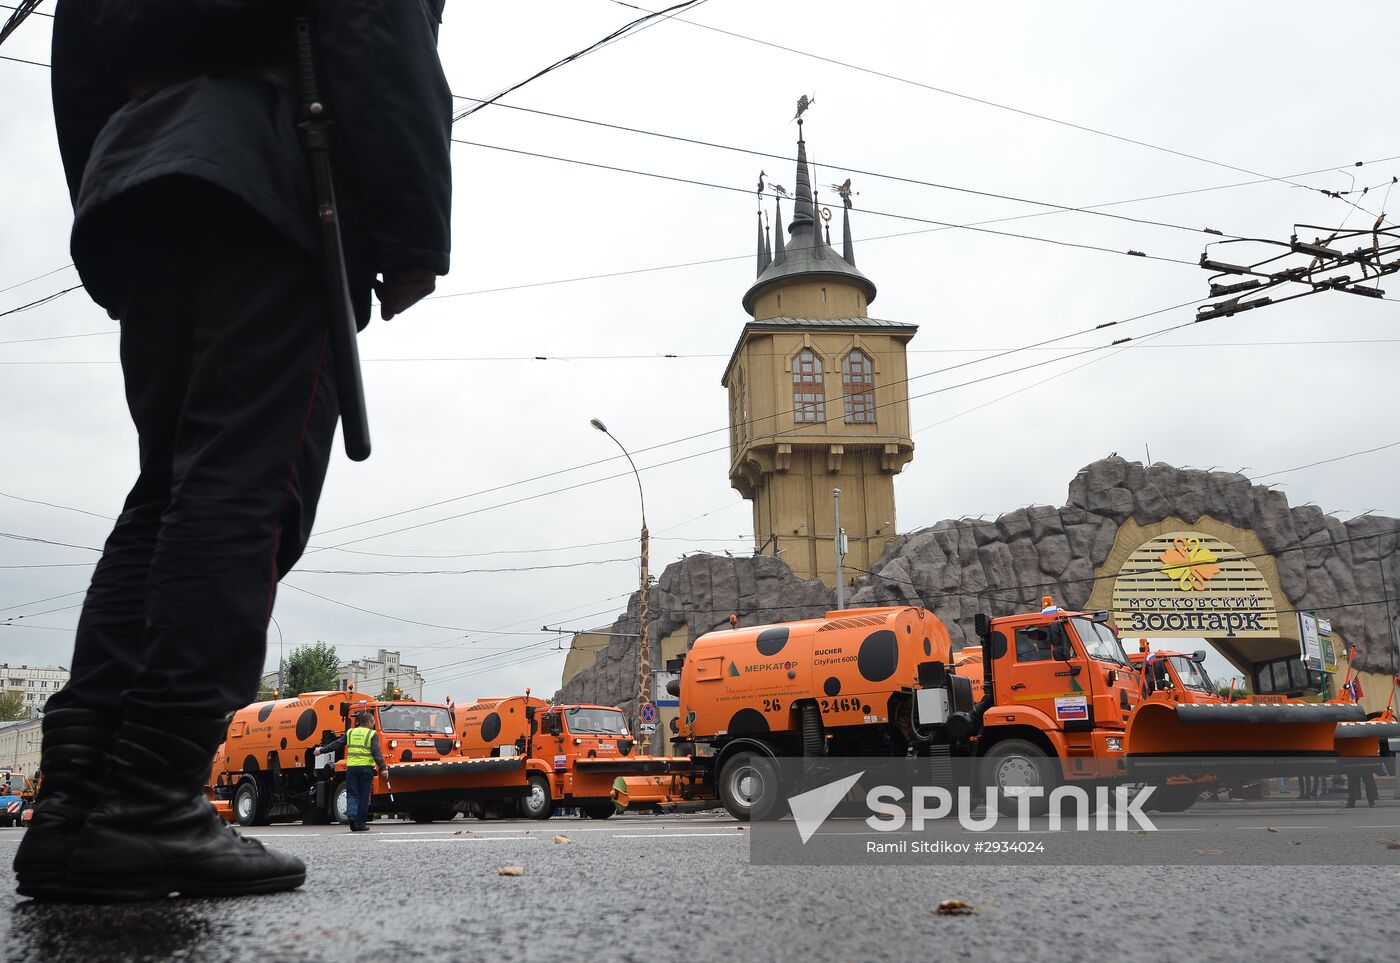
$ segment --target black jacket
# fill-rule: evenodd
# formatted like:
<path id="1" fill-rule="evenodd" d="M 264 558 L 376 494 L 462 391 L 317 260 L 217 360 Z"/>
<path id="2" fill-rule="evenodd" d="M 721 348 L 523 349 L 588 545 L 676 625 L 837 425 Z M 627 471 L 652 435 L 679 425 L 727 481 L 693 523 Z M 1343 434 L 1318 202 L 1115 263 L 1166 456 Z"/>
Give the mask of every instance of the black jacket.
<path id="1" fill-rule="evenodd" d="M 110 202 L 170 175 L 194 177 L 229 191 L 252 206 L 273 226 L 310 252 L 319 253 L 307 168 L 297 137 L 289 0 L 59 0 L 53 32 L 53 98 L 60 149 L 75 211 L 73 257 L 94 299 L 108 308 L 119 293 L 121 272 L 108 255 L 119 246 L 120 218 L 102 217 Z M 333 157 L 353 293 L 362 324 L 368 317 L 368 284 L 375 274 L 405 268 L 448 272 L 451 175 L 449 160 L 451 98 L 435 48 L 444 0 L 309 0 L 319 41 L 320 79 L 333 121 Z"/>

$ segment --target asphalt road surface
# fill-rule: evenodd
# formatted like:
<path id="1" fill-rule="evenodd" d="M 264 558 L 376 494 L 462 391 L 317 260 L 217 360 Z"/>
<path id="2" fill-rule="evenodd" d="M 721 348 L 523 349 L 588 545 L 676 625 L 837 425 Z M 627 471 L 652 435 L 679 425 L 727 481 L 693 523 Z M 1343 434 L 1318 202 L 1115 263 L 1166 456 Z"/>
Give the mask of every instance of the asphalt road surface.
<path id="1" fill-rule="evenodd" d="M 546 822 L 458 820 L 429 826 L 379 821 L 371 833 L 351 835 L 339 827 L 269 826 L 254 835 L 298 854 L 309 864 L 309 883 L 293 894 L 226 900 L 178 900 L 118 907 L 46 906 L 13 897 L 6 905 L 5 961 L 200 960 L 317 961 L 594 960 L 852 960 L 965 958 L 1044 960 L 1143 960 L 1222 958 L 1300 960 L 1392 958 L 1400 925 L 1400 842 L 1400 805 L 1386 798 L 1377 810 L 1342 811 L 1340 801 L 1208 804 L 1158 823 L 1178 844 L 1172 866 L 1111 866 L 1124 834 L 1081 834 L 1085 864 L 952 865 L 894 860 L 875 866 L 767 866 L 749 862 L 749 830 L 721 815 L 620 816 L 604 822 L 560 817 Z M 1235 856 L 1270 846 L 1308 848 L 1369 865 L 1232 866 Z M 969 916 L 938 915 L 938 902 L 961 899 L 977 909 Z M 0 856 L 8 862 L 23 830 L 0 830 Z M 502 866 L 522 867 L 519 878 L 498 875 Z M 1047 836 L 1041 823 L 1026 838 Z"/>

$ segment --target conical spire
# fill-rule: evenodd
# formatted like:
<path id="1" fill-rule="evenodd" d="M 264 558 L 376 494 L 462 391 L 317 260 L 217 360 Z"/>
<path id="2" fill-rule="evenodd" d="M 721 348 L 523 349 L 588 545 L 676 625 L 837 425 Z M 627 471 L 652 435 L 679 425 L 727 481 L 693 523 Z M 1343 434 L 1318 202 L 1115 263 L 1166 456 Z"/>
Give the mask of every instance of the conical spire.
<path id="1" fill-rule="evenodd" d="M 798 119 L 799 133 L 794 211 L 794 216 L 788 230 L 795 235 L 803 228 L 811 228 L 814 222 L 810 174 L 808 168 L 805 140 L 802 135 L 802 121 Z"/>
<path id="2" fill-rule="evenodd" d="M 783 237 L 781 206 L 781 198 L 777 197 L 775 207 L 776 212 L 772 230 L 774 244 L 773 263 L 779 263 L 785 260 L 786 254 Z"/>
<path id="3" fill-rule="evenodd" d="M 855 263 L 852 238 L 850 224 L 850 208 L 848 205 L 843 212 L 843 246 L 842 257 L 849 264 L 854 267 Z"/>
<path id="4" fill-rule="evenodd" d="M 761 275 L 771 262 L 771 258 L 767 251 L 766 232 L 764 228 L 761 209 L 757 215 L 757 265 L 756 276 Z"/>
<path id="5" fill-rule="evenodd" d="M 774 219 L 769 223 L 772 245 L 768 252 L 759 251 L 760 274 L 743 297 L 744 309 L 755 317 L 772 318 L 780 304 L 778 298 L 759 304 L 766 294 L 794 283 L 820 281 L 855 289 L 858 300 L 841 294 L 828 302 L 823 295 L 823 303 L 840 304 L 842 310 L 864 316 L 866 307 L 876 296 L 876 286 L 856 268 L 850 236 L 849 211 L 843 224 L 844 244 L 841 253 L 831 246 L 831 226 L 820 217 L 820 197 L 813 189 L 813 176 L 809 165 L 804 134 L 799 126 L 795 189 L 791 195 L 781 190 L 781 195 L 790 199 L 794 208 L 791 223 L 784 224 L 781 197 L 775 199 Z M 837 189 L 845 202 L 848 183 Z"/>

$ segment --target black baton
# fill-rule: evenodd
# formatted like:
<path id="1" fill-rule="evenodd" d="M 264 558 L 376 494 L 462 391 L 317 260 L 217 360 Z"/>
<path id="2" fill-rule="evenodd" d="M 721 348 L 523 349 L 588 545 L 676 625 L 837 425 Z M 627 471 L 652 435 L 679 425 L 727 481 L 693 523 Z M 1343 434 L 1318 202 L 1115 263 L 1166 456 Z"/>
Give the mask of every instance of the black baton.
<path id="1" fill-rule="evenodd" d="M 367 459 L 371 449 L 363 384 L 357 342 L 357 327 L 351 302 L 330 160 L 329 116 L 319 91 L 310 18 L 302 14 L 294 19 L 301 117 L 298 127 L 311 170 L 322 248 L 323 277 L 329 312 L 329 330 L 346 454 L 353 462 Z"/>

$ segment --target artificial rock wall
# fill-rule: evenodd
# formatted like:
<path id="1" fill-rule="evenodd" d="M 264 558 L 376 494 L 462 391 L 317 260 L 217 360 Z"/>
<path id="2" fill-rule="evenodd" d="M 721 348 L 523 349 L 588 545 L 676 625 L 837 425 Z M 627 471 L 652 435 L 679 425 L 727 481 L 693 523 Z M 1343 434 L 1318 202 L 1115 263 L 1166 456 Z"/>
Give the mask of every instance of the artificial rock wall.
<path id="1" fill-rule="evenodd" d="M 898 537 L 848 597 L 847 607 L 922 602 L 946 623 L 956 645 L 971 641 L 974 613 L 1002 614 L 1034 607 L 1045 593 L 1069 609 L 1086 605 L 1096 583 L 1095 572 L 1109 558 L 1120 528 L 1131 519 L 1142 527 L 1177 517 L 1190 524 L 1206 517 L 1253 533 L 1276 563 L 1279 584 L 1295 607 L 1324 612 L 1341 638 L 1357 646 L 1356 666 L 1374 671 L 1390 672 L 1400 614 L 1400 519 L 1371 515 L 1343 522 L 1310 505 L 1290 507 L 1284 494 L 1234 473 L 1180 469 L 1161 463 L 1148 466 L 1114 457 L 1086 465 L 1071 481 L 1065 506 L 1028 506 L 992 519 L 955 519 Z M 834 593 L 818 582 L 795 579 L 784 563 L 770 557 L 724 558 L 698 554 L 666 567 L 652 598 L 650 636 L 653 642 L 684 626 L 691 641 L 737 614 L 744 625 L 819 616 L 834 603 Z M 571 679 L 561 693 L 566 700 L 623 704 L 635 700 L 635 651 L 632 639 L 619 639 L 601 651 L 596 664 Z M 611 631 L 636 633 L 636 595 Z"/>

